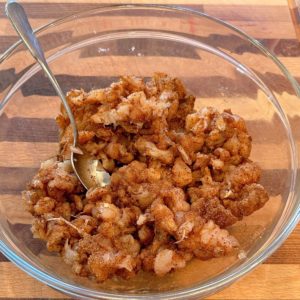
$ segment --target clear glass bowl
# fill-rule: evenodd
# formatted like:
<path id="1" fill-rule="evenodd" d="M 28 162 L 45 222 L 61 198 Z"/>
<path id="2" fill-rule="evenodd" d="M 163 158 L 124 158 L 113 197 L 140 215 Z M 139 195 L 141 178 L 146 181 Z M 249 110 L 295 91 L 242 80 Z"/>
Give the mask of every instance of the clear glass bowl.
<path id="1" fill-rule="evenodd" d="M 299 219 L 299 191 L 298 156 L 296 144 L 299 139 L 299 127 L 294 112 L 300 109 L 299 100 L 300 90 L 298 84 L 279 61 L 256 40 L 226 23 L 201 13 L 178 8 L 151 6 L 128 5 L 104 7 L 70 16 L 47 25 L 37 31 L 49 63 L 65 92 L 72 88 L 88 89 L 107 86 L 120 75 L 131 74 L 147 77 L 158 71 L 181 78 L 192 93 L 197 96 L 197 105 L 202 106 L 212 105 L 220 109 L 229 108 L 246 119 L 253 141 L 252 159 L 258 162 L 263 170 L 262 182 L 268 190 L 271 198 L 264 208 L 234 225 L 230 230 L 237 236 L 246 254 L 246 258 L 227 257 L 204 261 L 193 260 L 187 267 L 162 278 L 147 274 L 141 274 L 129 281 L 110 280 L 102 284 L 97 284 L 86 279 L 74 276 L 57 255 L 47 252 L 43 242 L 33 239 L 30 229 L 31 217 L 22 207 L 20 194 L 39 166 L 40 162 L 54 155 L 57 149 L 58 132 L 54 119 L 58 112 L 60 103 L 52 88 L 38 66 L 20 42 L 12 46 L 0 59 L 0 97 L 1 101 L 0 132 L 0 250 L 20 268 L 42 282 L 72 296 L 96 299 L 140 299 L 144 298 L 171 299 L 199 298 L 213 293 L 230 284 L 248 272 L 272 254 L 287 237 Z"/>

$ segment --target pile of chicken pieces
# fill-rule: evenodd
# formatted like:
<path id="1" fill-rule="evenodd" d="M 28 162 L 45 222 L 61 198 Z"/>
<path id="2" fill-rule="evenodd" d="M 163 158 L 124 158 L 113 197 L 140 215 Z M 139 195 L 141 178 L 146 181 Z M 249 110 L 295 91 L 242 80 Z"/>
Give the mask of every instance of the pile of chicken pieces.
<path id="1" fill-rule="evenodd" d="M 64 260 L 76 274 L 103 281 L 116 275 L 127 279 L 133 277 L 141 270 L 153 272 L 159 276 L 165 275 L 175 269 L 182 268 L 194 257 L 204 259 L 234 254 L 239 247 L 238 240 L 225 229 L 263 206 L 269 199 L 267 192 L 259 182 L 261 171 L 258 165 L 250 160 L 251 142 L 244 120 L 229 110 L 221 112 L 212 107 L 204 107 L 194 111 L 195 96 L 188 95 L 181 81 L 162 73 L 157 73 L 148 80 L 132 76 L 125 76 L 107 88 L 89 91 L 72 90 L 66 96 L 75 118 L 79 134 L 80 150 L 98 159 L 104 169 L 111 173 L 111 183 L 105 187 L 94 187 L 86 191 L 76 177 L 68 160 L 72 146 L 73 137 L 69 120 L 63 108 L 57 119 L 60 130 L 60 148 L 57 158 L 43 162 L 40 169 L 23 194 L 27 210 L 34 216 L 32 231 L 35 237 L 45 240 L 49 251 L 59 252 Z"/>

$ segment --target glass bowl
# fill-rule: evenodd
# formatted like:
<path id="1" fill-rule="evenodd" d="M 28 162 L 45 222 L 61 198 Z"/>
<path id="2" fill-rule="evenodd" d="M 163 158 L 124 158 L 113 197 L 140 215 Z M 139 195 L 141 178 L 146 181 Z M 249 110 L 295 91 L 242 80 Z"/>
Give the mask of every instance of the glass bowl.
<path id="1" fill-rule="evenodd" d="M 296 145 L 299 135 L 294 111 L 298 109 L 300 90 L 298 84 L 279 61 L 257 41 L 231 25 L 201 13 L 180 8 L 144 5 L 127 5 L 123 6 L 107 6 L 73 15 L 56 21 L 36 30 L 52 69 L 65 92 L 73 88 L 82 88 L 86 90 L 107 86 L 121 75 L 130 74 L 147 77 L 158 71 L 179 77 L 196 97 L 198 106 L 215 106 L 220 110 L 228 108 L 245 118 L 253 140 L 252 159 L 258 162 L 263 169 L 262 182 L 270 194 L 270 201 L 260 210 L 229 228 L 238 239 L 246 255 L 225 257 L 204 261 L 194 260 L 186 267 L 162 278 L 142 273 L 132 280 L 110 280 L 100 285 L 84 278 L 73 276 L 69 267 L 64 265 L 60 257 L 47 251 L 43 242 L 33 239 L 30 229 L 31 217 L 23 208 L 20 195 L 26 184 L 35 173 L 41 161 L 55 155 L 58 144 L 58 130 L 54 121 L 61 103 L 40 68 L 19 41 L 0 57 L 0 97 L 1 101 L 0 132 L 0 248 L 1 252 L 20 268 L 35 278 L 58 290 L 75 297 L 98 299 L 183 299 L 204 297 L 227 286 L 251 270 L 274 252 L 287 237 L 299 219 L 299 191 L 298 156 Z"/>

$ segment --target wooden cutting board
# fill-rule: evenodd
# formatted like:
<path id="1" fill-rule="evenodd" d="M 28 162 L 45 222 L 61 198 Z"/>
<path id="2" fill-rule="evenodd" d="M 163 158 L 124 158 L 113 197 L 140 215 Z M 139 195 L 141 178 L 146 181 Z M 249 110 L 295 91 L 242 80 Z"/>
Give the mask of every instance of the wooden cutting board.
<path id="1" fill-rule="evenodd" d="M 22 1 L 28 12 L 34 27 L 40 26 L 53 20 L 76 11 L 95 7 L 102 3 L 158 3 L 183 5 L 200 10 L 236 25 L 253 36 L 262 40 L 267 47 L 274 51 L 289 69 L 296 79 L 300 80 L 300 46 L 296 38 L 294 28 L 290 16 L 287 1 L 283 0 L 173 0 L 114 1 L 85 0 L 66 0 L 62 2 L 58 0 L 50 0 L 44 1 L 38 0 Z M 246 276 L 228 288 L 208 298 L 211 299 L 300 299 L 300 224 L 294 231 L 278 251 L 271 256 L 268 260 Z M 32 299 L 60 299 L 68 297 L 44 285 L 21 271 L 0 254 L 0 299 L 6 298 L 11 299 L 23 298 Z M 0 53 L 17 40 L 13 30 L 4 15 L 4 2 L 0 2 Z"/>

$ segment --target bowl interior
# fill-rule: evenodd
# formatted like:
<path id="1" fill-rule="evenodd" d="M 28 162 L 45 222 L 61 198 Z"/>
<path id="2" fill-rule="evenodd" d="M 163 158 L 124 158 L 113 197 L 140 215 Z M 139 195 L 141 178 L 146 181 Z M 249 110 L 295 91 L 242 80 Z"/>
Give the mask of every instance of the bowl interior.
<path id="1" fill-rule="evenodd" d="M 59 256 L 47 251 L 44 243 L 33 238 L 30 230 L 31 216 L 25 212 L 21 202 L 21 192 L 39 167 L 41 161 L 55 155 L 58 145 L 58 130 L 55 123 L 55 118 L 59 111 L 60 104 L 59 100 L 47 79 L 22 46 L 18 47 L 1 70 L 8 80 L 5 92 L 6 102 L 0 118 L 0 206 L 2 231 L 11 248 L 21 257 L 50 276 L 72 285 L 95 290 L 125 291 L 141 294 L 182 289 L 207 282 L 213 278 L 220 278 L 224 274 L 243 264 L 247 264 L 258 251 L 262 251 L 274 233 L 284 210 L 289 203 L 294 166 L 287 123 L 272 92 L 272 85 L 261 79 L 260 73 L 264 73 L 263 64 L 253 70 L 253 60 L 246 64 L 237 54 L 226 51 L 217 45 L 217 38 L 209 40 L 205 37 L 218 29 L 216 24 L 203 23 L 202 38 L 178 32 L 149 28 L 145 25 L 137 30 L 130 28 L 105 33 L 100 31 L 93 21 L 97 16 L 92 15 L 75 21 L 70 21 L 53 29 L 49 28 L 49 33 L 40 34 L 40 38 L 47 50 L 47 57 L 54 72 L 65 93 L 72 88 L 89 90 L 93 88 L 106 87 L 121 75 L 133 75 L 149 77 L 155 72 L 163 72 L 182 79 L 189 91 L 197 97 L 196 107 L 213 106 L 220 110 L 230 109 L 244 118 L 253 140 L 252 160 L 257 162 L 263 170 L 261 182 L 270 194 L 270 201 L 260 210 L 231 227 L 230 231 L 237 237 L 246 253 L 247 258 L 239 259 L 234 256 L 214 259 L 207 261 L 194 260 L 186 267 L 162 278 L 158 278 L 150 274 L 142 273 L 130 281 L 120 280 L 110 280 L 102 284 L 97 284 L 84 278 L 74 276 L 68 267 L 63 264 Z M 231 33 L 217 31 L 219 35 L 230 38 Z M 62 36 L 73 36 L 66 42 Z M 261 53 L 254 53 L 256 60 Z M 261 55 L 262 62 L 266 59 Z"/>

